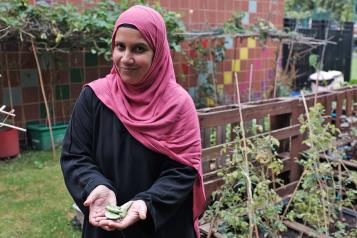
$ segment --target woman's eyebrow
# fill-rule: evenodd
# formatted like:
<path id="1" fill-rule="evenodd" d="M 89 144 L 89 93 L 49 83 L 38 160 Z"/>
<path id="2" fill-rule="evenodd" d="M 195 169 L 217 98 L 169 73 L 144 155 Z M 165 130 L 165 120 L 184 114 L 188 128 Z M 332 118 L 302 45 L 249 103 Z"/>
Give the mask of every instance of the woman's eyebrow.
<path id="1" fill-rule="evenodd" d="M 137 46 L 141 46 L 148 47 L 148 44 L 145 42 L 139 42 L 135 43 L 129 45 Z M 126 45 L 126 43 L 122 41 L 118 40 L 115 41 L 116 46 L 117 44 L 121 44 Z"/>

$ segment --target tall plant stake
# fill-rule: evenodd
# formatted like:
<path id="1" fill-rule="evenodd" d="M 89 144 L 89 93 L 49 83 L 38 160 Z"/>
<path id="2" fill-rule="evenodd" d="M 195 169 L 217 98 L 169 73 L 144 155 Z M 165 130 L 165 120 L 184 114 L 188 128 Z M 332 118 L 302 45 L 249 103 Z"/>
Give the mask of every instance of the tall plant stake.
<path id="1" fill-rule="evenodd" d="M 253 236 L 253 229 L 255 229 L 256 237 L 259 237 L 257 226 L 255 222 L 255 218 L 253 208 L 252 184 L 251 181 L 249 171 L 249 166 L 248 162 L 246 138 L 245 133 L 244 124 L 241 105 L 239 88 L 238 81 L 238 76 L 237 72 L 234 72 L 236 87 L 239 112 L 240 122 L 240 128 L 242 135 L 243 143 L 244 169 L 243 174 L 245 175 L 247 182 L 247 198 L 248 196 L 247 204 L 248 208 L 249 224 L 249 237 L 252 238 Z"/>
<path id="2" fill-rule="evenodd" d="M 6 65 L 7 82 L 8 86 L 9 96 L 10 107 L 12 110 L 14 106 L 13 103 L 13 97 L 11 89 L 12 85 L 11 87 L 10 74 L 8 62 L 8 56 L 6 53 L 5 57 Z M 14 117 L 11 117 L 11 120 L 14 125 Z"/>
<path id="3" fill-rule="evenodd" d="M 51 140 L 52 152 L 53 159 L 57 158 L 56 157 L 56 154 L 55 149 L 54 140 L 52 128 L 50 110 L 49 112 L 48 104 L 45 92 L 42 75 L 40 66 L 37 54 L 37 50 L 33 40 L 32 38 L 31 41 L 33 52 L 35 59 L 37 67 L 40 83 L 42 95 L 43 97 L 46 111 L 48 124 L 50 135 Z"/>
<path id="4" fill-rule="evenodd" d="M 251 64 L 250 67 L 249 82 L 249 94 L 248 99 L 249 97 L 249 102 L 251 101 L 252 87 L 252 78 L 253 68 L 253 64 Z"/>

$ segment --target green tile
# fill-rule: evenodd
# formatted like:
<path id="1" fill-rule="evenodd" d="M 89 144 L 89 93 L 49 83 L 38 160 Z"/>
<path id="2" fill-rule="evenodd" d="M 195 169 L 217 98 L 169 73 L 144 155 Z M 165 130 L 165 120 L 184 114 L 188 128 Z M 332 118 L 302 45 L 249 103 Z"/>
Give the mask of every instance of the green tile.
<path id="1" fill-rule="evenodd" d="M 62 100 L 69 99 L 69 85 L 57 85 L 55 91 L 55 96 L 56 100 Z"/>
<path id="2" fill-rule="evenodd" d="M 40 118 L 43 119 L 47 118 L 47 115 L 45 105 L 46 104 L 42 103 L 40 105 Z"/>
<path id="3" fill-rule="evenodd" d="M 36 69 L 25 69 L 20 71 L 20 75 L 21 83 L 22 87 L 34 87 L 38 86 L 38 73 Z"/>
<path id="4" fill-rule="evenodd" d="M 81 82 L 85 81 L 83 79 L 83 71 L 79 68 L 71 68 L 70 73 L 70 78 L 71 82 Z"/>
<path id="5" fill-rule="evenodd" d="M 85 65 L 88 66 L 97 66 L 98 64 L 98 59 L 97 54 L 87 53 L 85 55 Z"/>
<path id="6" fill-rule="evenodd" d="M 11 103 L 10 96 L 11 95 L 12 99 L 12 102 L 13 106 L 21 105 L 23 103 L 22 96 L 22 91 L 20 87 L 12 87 L 11 90 L 11 94 L 10 94 L 9 89 L 10 88 L 3 88 L 3 100 L 1 105 L 3 105 L 3 104 L 9 107 Z M 1 113 L 0 115 L 1 117 Z"/>
<path id="7" fill-rule="evenodd" d="M 53 69 L 54 67 L 55 62 L 52 54 L 48 53 L 44 53 L 40 55 L 39 54 L 39 59 L 40 65 L 42 69 Z"/>

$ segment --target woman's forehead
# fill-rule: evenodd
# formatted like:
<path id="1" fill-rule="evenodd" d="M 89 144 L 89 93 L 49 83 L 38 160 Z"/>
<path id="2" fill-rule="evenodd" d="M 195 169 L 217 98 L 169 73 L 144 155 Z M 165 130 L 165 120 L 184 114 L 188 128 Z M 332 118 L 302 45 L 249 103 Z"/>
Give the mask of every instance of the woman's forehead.
<path id="1" fill-rule="evenodd" d="M 149 44 L 138 30 L 126 27 L 119 27 L 116 33 L 115 38 L 115 42 L 119 41 L 122 42 L 133 42 Z"/>

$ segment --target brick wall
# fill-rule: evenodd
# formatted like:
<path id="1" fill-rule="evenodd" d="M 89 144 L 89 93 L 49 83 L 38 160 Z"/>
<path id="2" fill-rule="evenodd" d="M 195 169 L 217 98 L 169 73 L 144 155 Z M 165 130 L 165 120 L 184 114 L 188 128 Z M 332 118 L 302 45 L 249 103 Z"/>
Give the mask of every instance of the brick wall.
<path id="1" fill-rule="evenodd" d="M 263 48 L 255 38 L 247 37 L 236 39 L 225 37 L 216 41 L 223 41 L 227 49 L 225 60 L 221 63 L 217 64 L 215 68 L 215 76 L 216 89 L 224 99 L 223 103 L 235 102 L 234 81 L 232 72 L 237 71 L 238 73 L 243 100 L 247 100 L 249 81 L 249 75 L 250 67 L 253 66 L 252 99 L 258 99 L 263 98 L 265 93 L 272 84 L 275 70 L 275 52 L 277 48 L 276 43 L 269 41 Z M 19 48 L 18 42 L 7 42 L 0 45 L 0 73 L 2 74 L 0 90 L 0 104 L 10 105 L 10 94 L 17 115 L 15 125 L 24 126 L 28 123 L 34 121 L 44 122 L 46 117 L 45 109 L 41 94 L 34 57 L 26 45 Z M 61 62 L 60 66 L 54 66 L 54 58 L 45 55 L 41 56 L 41 62 L 45 84 L 45 90 L 51 106 L 51 112 L 57 122 L 67 121 L 74 103 L 81 89 L 82 85 L 105 75 L 111 67 L 111 63 L 106 61 L 101 57 L 82 51 L 76 51 L 69 54 L 63 53 L 56 54 L 55 59 Z M 207 30 L 213 27 L 222 26 L 235 10 L 245 11 L 248 13 L 243 22 L 248 26 L 256 22 L 256 16 L 268 19 L 281 28 L 283 21 L 283 0 L 260 0 L 254 1 L 250 0 L 162 0 L 161 5 L 182 15 L 188 30 Z M 199 76 L 188 64 L 185 58 L 181 54 L 173 53 L 175 71 L 177 76 L 177 81 L 187 89 L 193 97 L 197 96 L 197 87 L 200 83 Z M 84 0 L 59 0 L 55 2 L 70 3 L 83 7 L 92 6 Z M 216 40 L 210 39 L 202 39 L 208 47 Z M 186 41 L 182 46 L 190 55 L 190 49 Z M 35 0 L 30 0 L 31 4 L 35 4 Z M 9 87 L 8 78 L 12 87 Z"/>

